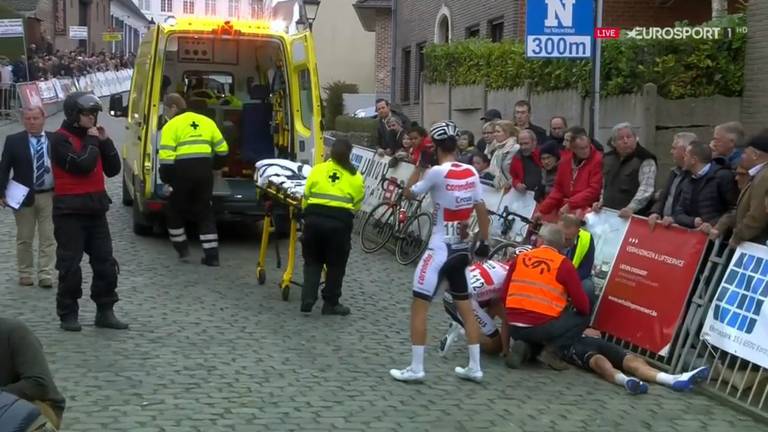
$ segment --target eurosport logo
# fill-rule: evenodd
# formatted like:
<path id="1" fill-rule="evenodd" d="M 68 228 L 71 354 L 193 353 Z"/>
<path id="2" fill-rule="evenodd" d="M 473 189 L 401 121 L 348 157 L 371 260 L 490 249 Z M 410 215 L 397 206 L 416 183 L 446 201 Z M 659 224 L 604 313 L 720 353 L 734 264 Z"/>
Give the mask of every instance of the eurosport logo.
<path id="1" fill-rule="evenodd" d="M 747 32 L 747 27 L 708 27 L 699 26 L 695 27 L 637 27 L 624 31 L 624 38 L 639 39 L 683 40 L 687 39 L 706 40 L 730 39 L 739 34 L 743 34 Z M 617 39 L 622 36 L 622 32 L 621 28 L 605 27 L 595 28 L 595 38 L 600 39 Z"/>

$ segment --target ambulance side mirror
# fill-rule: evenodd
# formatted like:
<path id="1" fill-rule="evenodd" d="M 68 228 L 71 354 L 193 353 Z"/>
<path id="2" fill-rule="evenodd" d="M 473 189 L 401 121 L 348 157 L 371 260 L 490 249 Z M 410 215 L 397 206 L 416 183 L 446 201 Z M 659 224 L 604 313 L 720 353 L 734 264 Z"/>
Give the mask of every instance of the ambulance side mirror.
<path id="1" fill-rule="evenodd" d="M 128 106 L 124 104 L 122 94 L 115 94 L 110 97 L 109 106 L 109 112 L 110 116 L 115 117 L 127 117 Z"/>

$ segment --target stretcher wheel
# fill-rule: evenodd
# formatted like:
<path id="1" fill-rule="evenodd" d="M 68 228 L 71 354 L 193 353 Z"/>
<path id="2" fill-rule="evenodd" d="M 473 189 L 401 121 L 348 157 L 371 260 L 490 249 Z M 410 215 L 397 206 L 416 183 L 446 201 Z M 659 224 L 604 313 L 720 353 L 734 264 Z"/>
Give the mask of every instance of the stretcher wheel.
<path id="1" fill-rule="evenodd" d="M 259 268 L 257 271 L 257 280 L 259 285 L 263 285 L 265 283 L 266 279 L 266 273 L 264 269 L 263 268 Z"/>
<path id="2" fill-rule="evenodd" d="M 281 285 L 281 297 L 283 301 L 287 301 L 289 300 L 290 292 L 290 285 L 288 284 L 284 284 L 286 285 Z"/>

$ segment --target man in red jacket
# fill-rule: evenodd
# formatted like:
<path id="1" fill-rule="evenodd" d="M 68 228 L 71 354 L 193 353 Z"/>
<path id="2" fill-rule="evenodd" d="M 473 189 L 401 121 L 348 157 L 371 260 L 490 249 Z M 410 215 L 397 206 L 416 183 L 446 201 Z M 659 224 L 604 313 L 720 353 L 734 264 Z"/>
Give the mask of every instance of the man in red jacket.
<path id="1" fill-rule="evenodd" d="M 540 219 L 544 217 L 559 214 L 573 213 L 588 210 L 594 202 L 599 200 L 603 185 L 602 162 L 602 154 L 597 151 L 586 132 L 583 128 L 574 128 L 571 137 L 571 151 L 564 154 L 557 173 L 553 189 L 540 205 L 534 219 Z"/>

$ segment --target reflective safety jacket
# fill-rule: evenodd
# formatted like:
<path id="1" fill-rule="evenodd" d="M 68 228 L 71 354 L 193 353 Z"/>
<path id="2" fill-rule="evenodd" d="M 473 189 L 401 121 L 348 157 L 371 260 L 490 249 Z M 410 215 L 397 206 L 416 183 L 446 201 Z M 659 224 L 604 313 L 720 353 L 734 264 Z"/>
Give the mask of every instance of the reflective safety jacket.
<path id="1" fill-rule="evenodd" d="M 193 112 L 185 112 L 174 117 L 166 123 L 162 130 L 161 141 L 159 148 L 159 162 L 164 165 L 173 164 L 176 160 L 200 158 L 210 158 L 214 156 L 226 156 L 228 152 L 228 146 L 226 142 L 214 121 L 207 117 Z"/>
<path id="2" fill-rule="evenodd" d="M 556 279 L 559 269 L 565 257 L 555 250 L 549 247 L 539 247 L 517 256 L 514 269 L 509 282 L 505 304 L 506 309 L 517 309 L 529 311 L 552 317 L 559 317 L 566 306 L 568 299 L 567 289 Z"/>
<path id="3" fill-rule="evenodd" d="M 575 252 L 572 261 L 574 267 L 578 269 L 580 266 L 590 247 L 592 237 L 590 232 L 582 228 L 579 230 L 578 235 Z"/>
<path id="4" fill-rule="evenodd" d="M 352 174 L 331 159 L 313 167 L 306 183 L 304 194 L 304 207 L 311 205 L 318 205 L 357 211 L 361 206 L 365 193 L 363 176 L 358 172 Z"/>

